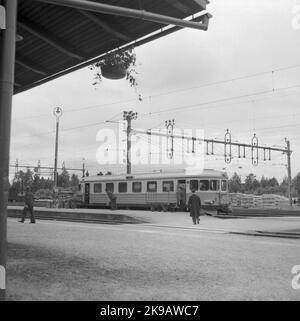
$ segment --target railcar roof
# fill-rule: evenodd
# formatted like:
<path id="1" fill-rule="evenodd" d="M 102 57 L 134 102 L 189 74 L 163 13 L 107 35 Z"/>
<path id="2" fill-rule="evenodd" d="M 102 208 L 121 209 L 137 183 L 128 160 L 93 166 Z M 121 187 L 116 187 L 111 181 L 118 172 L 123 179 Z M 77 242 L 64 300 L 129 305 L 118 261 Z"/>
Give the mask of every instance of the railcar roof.
<path id="1" fill-rule="evenodd" d="M 226 173 L 224 172 L 211 169 L 207 169 L 201 172 L 193 173 L 183 171 L 181 172 L 157 172 L 145 173 L 139 174 L 139 173 L 128 175 L 125 174 L 121 175 L 117 175 L 89 176 L 82 179 L 83 182 L 106 181 L 131 180 L 138 180 L 149 179 L 147 180 L 156 179 L 165 179 L 170 178 L 168 179 L 192 178 L 196 177 L 207 178 L 214 178 L 223 179 L 221 178 L 227 179 L 228 177 Z"/>
<path id="2" fill-rule="evenodd" d="M 15 93 L 18 93 L 85 66 L 91 64 L 91 60 L 119 47 L 126 46 L 130 44 L 137 46 L 181 29 L 181 27 L 174 27 L 160 32 L 165 25 L 161 23 L 126 17 L 80 10 L 69 7 L 31 0 L 19 0 L 18 7 L 18 17 L 17 34 L 20 35 L 16 50 L 15 83 Z M 196 15 L 191 21 L 202 22 L 205 17 L 197 14 L 204 11 L 209 0 L 153 0 L 149 1 L 127 0 L 89 0 L 98 3 L 132 9 L 153 13 L 180 19 L 184 19 Z M 154 31 L 158 33 L 153 35 Z"/>

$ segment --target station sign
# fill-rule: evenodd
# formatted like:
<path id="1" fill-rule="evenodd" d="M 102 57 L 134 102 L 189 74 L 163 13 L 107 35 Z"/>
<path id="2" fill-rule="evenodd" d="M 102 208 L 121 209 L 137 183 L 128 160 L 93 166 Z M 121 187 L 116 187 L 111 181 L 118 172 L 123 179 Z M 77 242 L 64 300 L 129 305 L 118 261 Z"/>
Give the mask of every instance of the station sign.
<path id="1" fill-rule="evenodd" d="M 6 29 L 6 11 L 4 6 L 0 5 L 0 30 L 2 30 Z"/>

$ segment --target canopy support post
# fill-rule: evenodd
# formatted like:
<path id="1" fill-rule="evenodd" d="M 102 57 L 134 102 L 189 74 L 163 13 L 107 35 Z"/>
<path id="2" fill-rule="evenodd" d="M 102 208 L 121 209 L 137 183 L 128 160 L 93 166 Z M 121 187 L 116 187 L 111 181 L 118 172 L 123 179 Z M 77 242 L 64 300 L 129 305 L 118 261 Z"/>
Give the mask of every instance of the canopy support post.
<path id="1" fill-rule="evenodd" d="M 4 6 L 6 14 L 6 25 L 4 30 L 0 30 L 0 301 L 5 300 L 6 284 L 6 260 L 7 238 L 7 204 L 9 184 L 9 155 L 10 143 L 11 115 L 12 101 L 14 86 L 14 68 L 15 62 L 16 32 L 17 0 L 1 0 L 0 4 Z"/>

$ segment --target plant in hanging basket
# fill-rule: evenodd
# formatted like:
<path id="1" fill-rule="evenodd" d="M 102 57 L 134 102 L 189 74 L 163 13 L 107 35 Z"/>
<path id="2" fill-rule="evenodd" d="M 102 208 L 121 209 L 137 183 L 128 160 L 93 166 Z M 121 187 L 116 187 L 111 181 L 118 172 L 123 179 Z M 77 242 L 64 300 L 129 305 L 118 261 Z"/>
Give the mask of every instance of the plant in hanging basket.
<path id="1" fill-rule="evenodd" d="M 137 73 L 135 69 L 136 63 L 136 55 L 134 52 L 133 48 L 125 50 L 120 48 L 110 52 L 106 55 L 102 59 L 90 66 L 90 69 L 95 72 L 94 77 L 94 86 L 102 81 L 102 77 L 110 79 L 119 79 L 126 78 L 129 82 L 132 87 L 137 85 L 136 77 Z"/>

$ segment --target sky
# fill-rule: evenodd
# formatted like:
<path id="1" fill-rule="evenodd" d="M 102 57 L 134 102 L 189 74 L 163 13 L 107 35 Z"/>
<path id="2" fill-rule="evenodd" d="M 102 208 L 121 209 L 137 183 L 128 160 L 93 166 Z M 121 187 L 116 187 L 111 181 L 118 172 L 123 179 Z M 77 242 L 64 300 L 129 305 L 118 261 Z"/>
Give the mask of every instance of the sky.
<path id="1" fill-rule="evenodd" d="M 203 129 L 205 138 L 223 139 L 228 128 L 234 141 L 249 144 L 255 133 L 261 145 L 285 147 L 285 138 L 290 139 L 292 151 L 292 176 L 300 172 L 300 131 L 300 76 L 300 18 L 300 0 L 212 0 L 206 9 L 213 15 L 207 31 L 184 29 L 135 49 L 137 58 L 138 86 L 133 89 L 126 80 L 103 80 L 98 86 L 93 86 L 93 72 L 85 68 L 14 96 L 10 164 L 14 165 L 17 158 L 21 165 L 36 165 L 40 159 L 42 166 L 53 166 L 54 160 L 55 126 L 54 107 L 60 106 L 64 111 L 60 121 L 59 150 L 59 165 L 65 162 L 66 167 L 81 168 L 83 157 L 90 175 L 110 170 L 115 173 L 125 172 L 126 168 L 124 163 L 113 166 L 98 164 L 97 155 L 101 142 L 96 140 L 100 130 L 112 130 L 117 132 L 123 111 L 131 110 L 138 113 L 138 119 L 133 121 L 133 128 L 165 130 L 164 121 L 175 119 L 175 128 L 190 130 Z M 244 179 L 248 173 L 281 179 L 286 175 L 286 156 L 279 153 L 272 153 L 272 161 L 264 161 L 261 153 L 258 166 L 252 166 L 249 151 L 246 159 L 238 159 L 237 150 L 233 149 L 233 158 L 230 164 L 224 163 L 224 146 L 214 146 L 214 155 L 205 157 L 204 168 L 226 170 L 230 176 L 236 171 Z M 156 169 L 160 166 L 133 166 L 133 171 L 147 171 Z M 182 145 L 178 140 L 175 144 L 175 153 L 182 151 Z M 149 142 L 147 136 L 137 135 L 143 143 Z M 123 147 L 111 145 L 111 150 L 120 150 L 123 154 Z"/>

